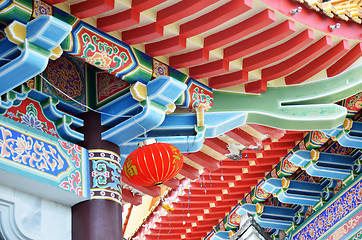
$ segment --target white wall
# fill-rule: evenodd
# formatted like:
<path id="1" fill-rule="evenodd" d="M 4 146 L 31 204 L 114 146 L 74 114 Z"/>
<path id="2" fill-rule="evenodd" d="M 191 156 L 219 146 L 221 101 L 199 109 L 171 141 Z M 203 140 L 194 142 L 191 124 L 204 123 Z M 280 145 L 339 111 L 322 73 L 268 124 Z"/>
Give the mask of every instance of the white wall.
<path id="1" fill-rule="evenodd" d="M 3 235 L 6 240 L 21 240 L 25 239 L 40 240 L 71 240 L 71 208 L 67 206 L 22 192 L 13 188 L 0 185 L 0 236 Z"/>

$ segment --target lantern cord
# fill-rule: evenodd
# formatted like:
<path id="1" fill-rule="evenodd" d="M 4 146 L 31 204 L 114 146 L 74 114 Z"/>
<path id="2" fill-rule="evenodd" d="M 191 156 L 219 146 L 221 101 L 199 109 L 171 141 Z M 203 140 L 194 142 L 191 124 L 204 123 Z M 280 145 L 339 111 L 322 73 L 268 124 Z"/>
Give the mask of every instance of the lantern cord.
<path id="1" fill-rule="evenodd" d="M 209 172 L 210 186 L 212 186 L 212 182 L 211 171 Z"/>
<path id="2" fill-rule="evenodd" d="M 135 118 L 133 118 L 135 123 L 142 128 L 143 128 L 144 132 L 144 136 L 146 140 L 148 139 L 147 136 L 147 132 L 146 128 L 142 126 L 142 125 L 137 122 Z"/>
<path id="3" fill-rule="evenodd" d="M 159 239 L 162 225 L 162 220 L 160 223 L 160 226 L 157 239 Z"/>
<path id="4" fill-rule="evenodd" d="M 170 212 L 169 216 L 170 214 L 170 218 L 169 229 L 169 235 L 171 232 L 171 220 L 172 212 Z"/>

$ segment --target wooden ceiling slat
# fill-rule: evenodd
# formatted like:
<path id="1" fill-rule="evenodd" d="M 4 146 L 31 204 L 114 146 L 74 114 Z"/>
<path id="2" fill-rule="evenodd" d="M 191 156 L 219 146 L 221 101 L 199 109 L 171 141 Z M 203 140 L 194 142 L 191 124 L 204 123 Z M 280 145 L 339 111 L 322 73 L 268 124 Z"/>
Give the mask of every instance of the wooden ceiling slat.
<path id="1" fill-rule="evenodd" d="M 140 21 L 140 14 L 139 12 L 134 10 L 135 9 L 129 9 L 115 14 L 103 17 L 97 19 L 97 27 L 101 30 L 105 32 L 110 32 L 123 29 L 138 24 Z"/>
<path id="2" fill-rule="evenodd" d="M 330 67 L 327 70 L 327 75 L 328 77 L 332 77 L 341 73 L 356 61 L 362 56 L 362 43 L 360 42 L 351 50 L 341 58 L 334 64 Z"/>
<path id="3" fill-rule="evenodd" d="M 284 78 L 287 85 L 301 83 L 310 78 L 321 71 L 337 61 L 341 57 L 350 50 L 349 44 L 348 40 L 342 40 L 335 46 L 326 52 L 322 55 L 312 61 L 302 68 Z"/>
<path id="4" fill-rule="evenodd" d="M 295 27 L 295 23 L 289 20 L 288 20 L 280 24 L 261 33 L 230 46 L 224 49 L 224 59 L 228 61 L 232 61 L 244 57 L 257 51 L 263 50 L 265 48 L 270 46 L 270 45 L 283 40 L 290 35 L 294 33 L 296 29 Z"/>

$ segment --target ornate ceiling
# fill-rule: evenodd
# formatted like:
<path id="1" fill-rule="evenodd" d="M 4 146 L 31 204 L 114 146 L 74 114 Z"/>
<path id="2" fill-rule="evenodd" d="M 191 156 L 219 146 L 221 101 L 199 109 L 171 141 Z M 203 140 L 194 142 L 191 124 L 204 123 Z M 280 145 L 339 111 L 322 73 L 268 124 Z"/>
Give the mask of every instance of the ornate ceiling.
<path id="1" fill-rule="evenodd" d="M 70 0 L 48 0 L 48 2 L 157 59 L 202 82 L 215 90 L 252 93 L 263 93 L 273 86 L 282 86 L 314 81 L 336 76 L 348 68 L 361 62 L 362 48 L 360 1 L 348 1 L 349 7 L 341 9 L 334 1 L 323 3 L 316 1 L 306 1 L 302 3 L 290 0 L 232 0 L 228 1 L 208 0 L 167 0 L 88 0 L 84 1 Z M 172 203 L 175 209 L 172 213 L 162 217 L 162 221 L 152 226 L 152 234 L 141 227 L 136 234 L 142 234 L 147 239 L 203 239 L 238 202 L 251 192 L 258 183 L 262 179 L 309 133 L 305 131 L 287 131 L 256 124 L 245 124 L 214 138 L 207 138 L 199 152 L 184 154 L 185 164 L 179 175 L 164 184 L 176 191 L 183 183 L 186 192 L 190 188 L 191 195 L 179 193 L 178 202 Z M 141 192 L 157 198 L 161 192 L 159 187 L 141 187 L 133 185 L 123 178 L 125 184 L 132 186 L 132 192 L 124 188 L 123 200 L 136 205 L 141 203 Z M 249 104 L 256 106 L 260 103 L 256 97 L 254 102 Z M 185 178 L 196 180 L 190 183 Z"/>

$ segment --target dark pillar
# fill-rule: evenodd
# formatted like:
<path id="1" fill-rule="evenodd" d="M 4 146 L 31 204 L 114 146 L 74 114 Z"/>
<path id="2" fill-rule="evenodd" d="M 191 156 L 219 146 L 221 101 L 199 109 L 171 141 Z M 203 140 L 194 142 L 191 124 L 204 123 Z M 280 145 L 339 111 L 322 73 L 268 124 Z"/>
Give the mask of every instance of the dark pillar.
<path id="1" fill-rule="evenodd" d="M 100 114 L 91 112 L 80 115 L 84 121 L 84 126 L 81 131 L 84 135 L 84 141 L 78 144 L 89 150 L 90 189 L 91 199 L 77 204 L 72 207 L 72 240 L 119 240 L 123 239 L 122 226 L 122 212 L 121 173 L 121 169 L 119 153 L 119 147 L 112 143 L 101 140 L 101 136 L 102 130 Z"/>

